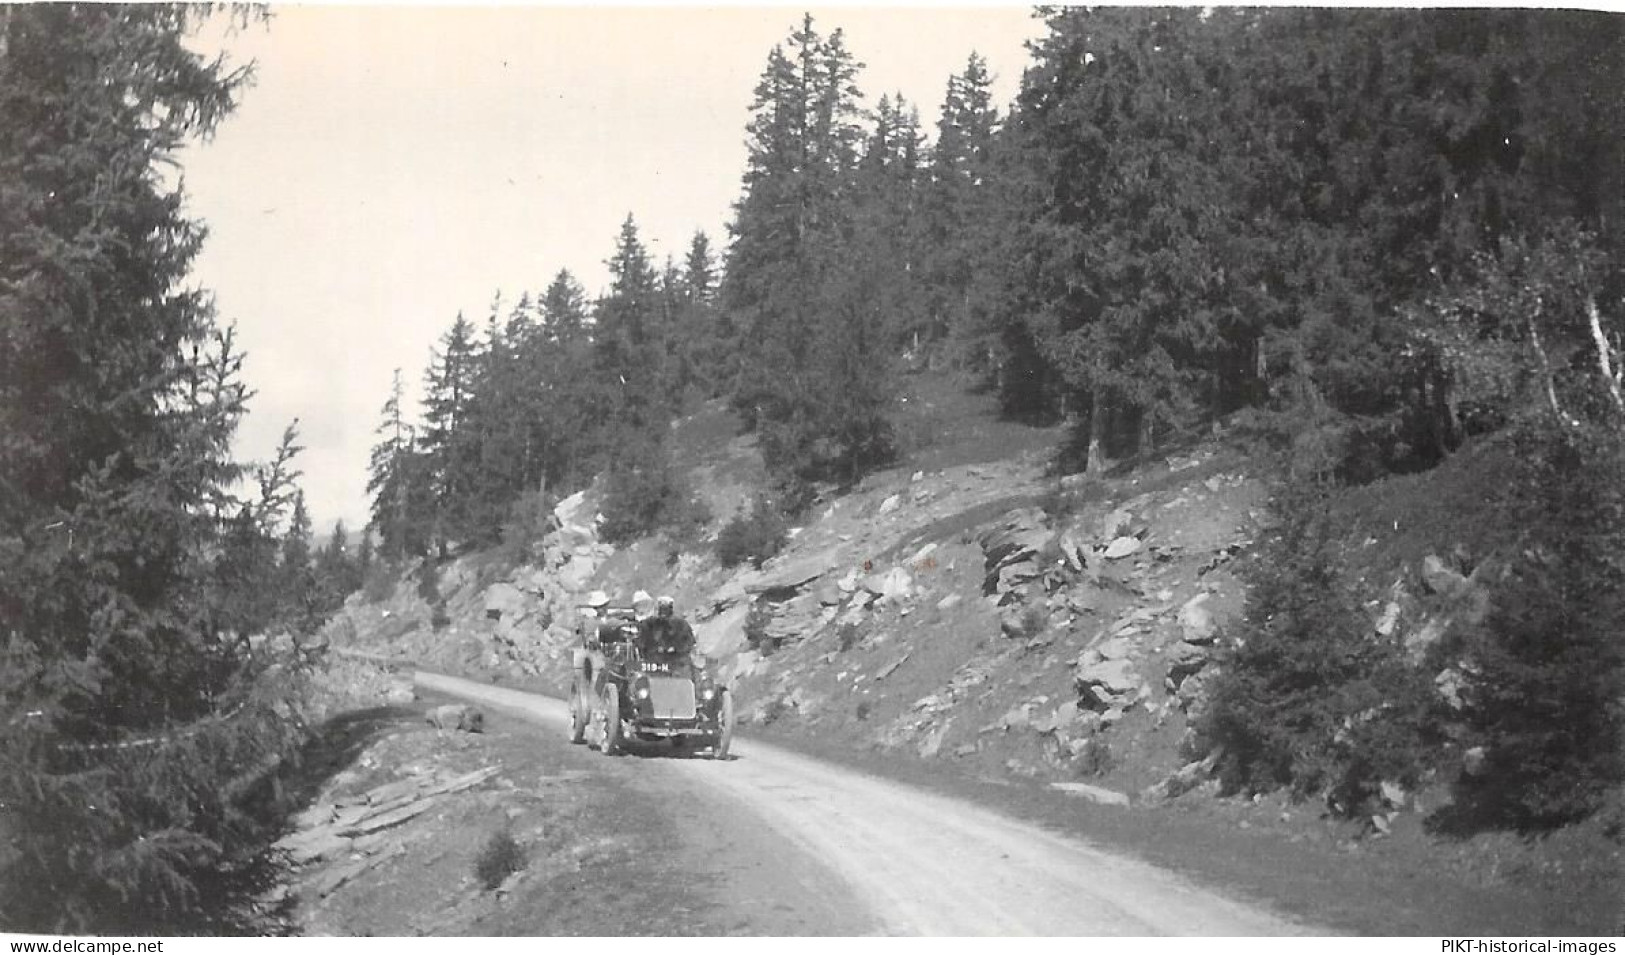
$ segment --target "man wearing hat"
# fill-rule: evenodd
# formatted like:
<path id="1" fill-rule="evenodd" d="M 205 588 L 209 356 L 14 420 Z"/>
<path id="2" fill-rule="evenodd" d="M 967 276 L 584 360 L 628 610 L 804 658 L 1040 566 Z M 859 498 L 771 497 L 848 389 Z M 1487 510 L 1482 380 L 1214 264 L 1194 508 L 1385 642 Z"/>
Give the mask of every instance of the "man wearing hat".
<path id="1" fill-rule="evenodd" d="M 639 625 L 639 649 L 646 658 L 663 659 L 677 659 L 693 653 L 695 640 L 692 628 L 683 618 L 675 615 L 674 600 L 669 596 L 662 596 L 657 599 L 655 615 L 642 619 Z"/>

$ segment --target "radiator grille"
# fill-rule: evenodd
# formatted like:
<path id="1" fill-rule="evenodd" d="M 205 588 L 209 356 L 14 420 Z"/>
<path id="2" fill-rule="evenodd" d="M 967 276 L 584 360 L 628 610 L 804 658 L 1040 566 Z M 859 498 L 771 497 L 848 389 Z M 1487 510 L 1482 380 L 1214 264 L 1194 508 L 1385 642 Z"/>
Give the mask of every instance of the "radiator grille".
<path id="1" fill-rule="evenodd" d="M 693 719 L 697 714 L 693 683 L 688 679 L 665 677 L 652 677 L 648 680 L 653 716 L 658 719 Z"/>

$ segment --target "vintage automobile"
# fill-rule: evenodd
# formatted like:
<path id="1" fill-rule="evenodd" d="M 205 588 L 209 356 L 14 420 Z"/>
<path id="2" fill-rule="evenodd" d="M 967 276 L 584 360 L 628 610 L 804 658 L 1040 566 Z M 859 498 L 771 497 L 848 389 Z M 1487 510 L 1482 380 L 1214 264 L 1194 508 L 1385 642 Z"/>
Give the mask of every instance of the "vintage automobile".
<path id="1" fill-rule="evenodd" d="M 584 607 L 572 654 L 573 676 L 569 699 L 571 741 L 578 744 L 591 740 L 606 756 L 621 753 L 628 741 L 656 742 L 667 741 L 674 747 L 709 750 L 714 759 L 728 759 L 734 727 L 732 694 L 688 653 L 658 652 L 647 657 L 638 650 L 638 620 L 631 607 Z"/>

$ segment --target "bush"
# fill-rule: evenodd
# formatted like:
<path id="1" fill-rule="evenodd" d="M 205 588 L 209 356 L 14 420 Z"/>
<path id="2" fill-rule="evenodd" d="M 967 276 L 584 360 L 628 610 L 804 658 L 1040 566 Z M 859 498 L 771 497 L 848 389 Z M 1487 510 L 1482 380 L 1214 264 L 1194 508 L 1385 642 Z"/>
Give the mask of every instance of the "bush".
<path id="1" fill-rule="evenodd" d="M 1615 434 L 1558 433 L 1525 443 L 1530 467 L 1518 480 L 1517 522 L 1528 530 L 1528 545 L 1495 591 L 1486 620 L 1465 639 L 1468 681 L 1463 697 L 1471 742 L 1485 747 L 1485 772 L 1461 779 L 1457 795 L 1465 810 L 1483 823 L 1541 830 L 1583 818 L 1601 807 L 1625 778 L 1625 656 L 1619 637 L 1625 630 L 1625 530 L 1625 449 Z"/>
<path id="2" fill-rule="evenodd" d="M 649 459 L 625 461 L 609 470 L 603 508 L 605 516 L 600 531 L 605 541 L 616 546 L 624 546 L 641 537 L 664 531 L 677 541 L 693 541 L 710 516 L 705 504 L 695 498 L 685 482 L 675 472 L 662 451 Z"/>
<path id="3" fill-rule="evenodd" d="M 757 650 L 764 656 L 770 655 L 776 644 L 767 634 L 767 629 L 772 617 L 771 611 L 761 602 L 753 602 L 747 613 L 743 628 L 749 647 Z"/>
<path id="4" fill-rule="evenodd" d="M 1220 776 L 1227 791 L 1262 792 L 1289 786 L 1297 796 L 1326 793 L 1341 811 L 1355 815 L 1377 794 L 1382 780 L 1413 784 L 1419 775 L 1427 688 L 1419 673 L 1407 665 L 1398 641 L 1373 637 L 1359 605 L 1341 579 L 1327 499 L 1317 484 L 1284 488 L 1274 503 L 1282 521 L 1279 536 L 1267 545 L 1263 561 L 1250 571 L 1250 589 L 1238 637 L 1217 661 L 1219 666 L 1197 729 L 1207 748 L 1224 747 Z"/>
<path id="5" fill-rule="evenodd" d="M 1117 759 L 1108 742 L 1101 738 L 1095 737 L 1089 739 L 1081 749 L 1073 761 L 1073 767 L 1080 776 L 1105 776 L 1117 766 Z"/>
<path id="6" fill-rule="evenodd" d="M 387 601 L 392 596 L 398 580 L 398 572 L 396 568 L 382 561 L 375 561 L 368 569 L 362 587 L 362 595 L 365 602 L 375 604 Z"/>
<path id="7" fill-rule="evenodd" d="M 787 523 L 783 515 L 764 498 L 757 498 L 749 512 L 737 514 L 719 533 L 716 543 L 716 550 L 719 561 L 726 567 L 732 567 L 749 560 L 756 569 L 781 550 L 787 540 Z"/>
<path id="8" fill-rule="evenodd" d="M 475 875 L 482 887 L 489 891 L 497 889 L 509 876 L 523 870 L 525 863 L 524 853 L 510 831 L 505 828 L 493 833 L 488 839 L 475 860 Z"/>
<path id="9" fill-rule="evenodd" d="M 552 511 L 546 494 L 540 491 L 534 491 L 521 495 L 510 507 L 507 519 L 502 525 L 500 535 L 501 541 L 498 554 L 500 560 L 510 566 L 527 564 L 532 558 L 531 548 L 551 530 Z"/>

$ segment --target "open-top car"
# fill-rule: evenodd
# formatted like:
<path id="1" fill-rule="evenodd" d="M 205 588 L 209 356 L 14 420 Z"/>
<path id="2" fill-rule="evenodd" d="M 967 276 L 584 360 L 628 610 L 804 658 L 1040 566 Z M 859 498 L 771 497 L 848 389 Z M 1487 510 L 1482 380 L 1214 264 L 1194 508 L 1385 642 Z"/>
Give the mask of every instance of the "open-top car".
<path id="1" fill-rule="evenodd" d="M 584 608 L 573 658 L 573 675 L 569 701 L 571 742 L 592 741 L 606 755 L 618 754 L 629 739 L 647 742 L 669 741 L 675 747 L 709 750 L 714 758 L 727 759 L 735 724 L 731 695 L 691 653 L 655 647 L 647 654 L 639 650 L 637 614 L 630 607 Z"/>

